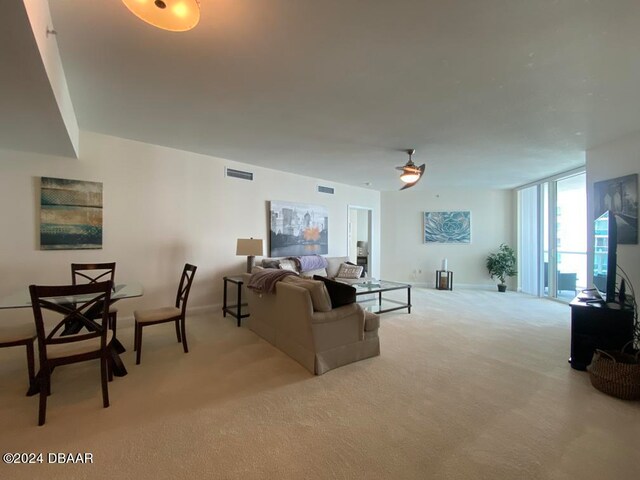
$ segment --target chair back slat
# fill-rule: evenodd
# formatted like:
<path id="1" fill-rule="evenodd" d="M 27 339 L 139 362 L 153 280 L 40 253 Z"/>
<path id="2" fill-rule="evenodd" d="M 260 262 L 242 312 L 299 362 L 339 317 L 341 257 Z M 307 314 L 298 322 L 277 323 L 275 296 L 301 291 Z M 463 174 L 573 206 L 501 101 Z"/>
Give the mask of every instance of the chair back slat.
<path id="1" fill-rule="evenodd" d="M 47 346 L 56 344 L 77 342 L 99 337 L 101 348 L 105 348 L 106 344 L 108 328 L 108 307 L 110 303 L 113 281 L 100 282 L 77 285 L 47 286 L 32 285 L 29 287 L 38 341 L 38 345 L 41 364 L 47 359 Z M 76 322 L 76 329 L 87 328 L 88 333 L 68 335 L 63 329 L 69 328 L 71 322 Z M 50 312 L 62 317 L 52 320 L 53 328 L 46 329 L 44 312 Z M 101 319 L 101 323 L 91 319 Z"/>
<path id="2" fill-rule="evenodd" d="M 100 281 L 115 281 L 115 274 L 116 262 L 108 262 L 106 263 L 72 263 L 71 265 L 72 281 L 74 285 L 81 283 L 96 283 Z"/>
<path id="3" fill-rule="evenodd" d="M 176 308 L 180 308 L 183 316 L 186 314 L 186 310 L 187 302 L 191 287 L 197 268 L 197 266 L 186 263 L 184 267 L 181 278 L 176 298 Z"/>
<path id="4" fill-rule="evenodd" d="M 86 314 L 91 313 L 92 315 L 99 314 L 103 306 L 105 297 L 104 295 L 98 295 L 88 300 L 79 307 L 77 307 L 77 302 L 66 303 L 59 303 L 48 300 L 44 298 L 40 298 L 40 305 L 48 310 L 64 315 L 63 320 L 58 323 L 50 332 L 47 336 L 48 340 L 54 338 L 56 334 L 72 320 L 81 322 L 83 327 L 87 328 L 90 331 L 95 331 L 99 326 L 93 319 L 95 316 L 88 318 Z M 83 315 L 82 311 L 86 312 Z"/>

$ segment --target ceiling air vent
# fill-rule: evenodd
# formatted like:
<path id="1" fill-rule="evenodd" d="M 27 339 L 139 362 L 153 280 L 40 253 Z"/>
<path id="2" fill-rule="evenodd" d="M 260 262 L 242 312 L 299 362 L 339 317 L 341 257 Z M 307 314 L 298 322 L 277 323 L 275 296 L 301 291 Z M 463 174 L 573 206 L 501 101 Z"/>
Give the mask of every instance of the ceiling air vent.
<path id="1" fill-rule="evenodd" d="M 253 173 L 251 172 L 247 172 L 233 169 L 229 168 L 225 168 L 225 173 L 227 177 L 232 177 L 241 179 L 246 180 L 253 181 Z"/>
<path id="2" fill-rule="evenodd" d="M 330 194 L 334 194 L 335 191 L 334 188 L 330 187 L 323 186 L 319 185 L 317 188 L 318 192 L 323 193 Z"/>

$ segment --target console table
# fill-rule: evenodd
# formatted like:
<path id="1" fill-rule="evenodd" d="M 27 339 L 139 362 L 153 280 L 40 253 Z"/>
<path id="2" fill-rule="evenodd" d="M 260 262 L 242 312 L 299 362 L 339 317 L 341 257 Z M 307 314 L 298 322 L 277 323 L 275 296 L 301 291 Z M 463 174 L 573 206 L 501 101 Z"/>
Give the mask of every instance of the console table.
<path id="1" fill-rule="evenodd" d="M 612 303 L 607 304 L 603 302 L 597 303 L 586 302 L 578 296 L 570 303 L 571 313 L 571 346 L 569 362 L 572 368 L 583 371 L 591 362 L 595 349 L 620 350 L 625 344 L 633 339 L 634 331 L 634 312 L 633 308 L 622 307 L 618 304 Z"/>
<path id="2" fill-rule="evenodd" d="M 436 289 L 441 290 L 453 290 L 453 272 L 445 270 L 436 270 Z"/>
<path id="3" fill-rule="evenodd" d="M 242 318 L 246 318 L 250 314 L 246 311 L 247 307 L 247 303 L 242 303 L 242 296 L 243 276 L 225 276 L 224 279 L 223 307 L 222 309 L 224 318 L 228 314 L 237 319 L 237 327 L 240 327 Z M 228 282 L 237 285 L 236 304 L 232 305 L 228 305 L 227 301 L 228 289 Z"/>

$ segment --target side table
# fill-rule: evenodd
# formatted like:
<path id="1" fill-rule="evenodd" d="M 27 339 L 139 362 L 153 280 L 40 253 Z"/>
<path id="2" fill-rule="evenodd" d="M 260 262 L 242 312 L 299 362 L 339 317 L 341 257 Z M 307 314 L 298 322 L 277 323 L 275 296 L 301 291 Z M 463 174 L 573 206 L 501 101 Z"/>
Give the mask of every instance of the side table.
<path id="1" fill-rule="evenodd" d="M 224 283 L 223 306 L 222 310 L 224 318 L 228 314 L 237 319 L 237 327 L 241 327 L 241 319 L 249 316 L 246 303 L 242 303 L 242 296 L 243 276 L 224 276 Z M 227 301 L 228 289 L 228 283 L 236 284 L 237 288 L 236 303 L 233 305 L 228 305 Z"/>
<path id="2" fill-rule="evenodd" d="M 440 270 L 436 270 L 436 289 L 441 290 L 453 290 L 453 272 L 451 271 Z"/>

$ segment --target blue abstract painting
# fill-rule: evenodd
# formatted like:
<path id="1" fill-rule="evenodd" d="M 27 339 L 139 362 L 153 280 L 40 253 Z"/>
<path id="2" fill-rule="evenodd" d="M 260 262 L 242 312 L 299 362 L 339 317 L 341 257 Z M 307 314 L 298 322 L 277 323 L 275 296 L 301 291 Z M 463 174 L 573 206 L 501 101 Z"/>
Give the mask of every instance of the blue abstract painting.
<path id="1" fill-rule="evenodd" d="M 444 212 L 424 212 L 424 243 L 450 243 L 469 244 L 471 241 L 471 211 L 446 211 Z"/>
<path id="2" fill-rule="evenodd" d="M 103 217 L 102 194 L 102 183 L 73 180 L 45 177 L 41 177 L 40 243 L 40 249 L 45 250 L 78 249 L 102 249 L 102 229 Z"/>

